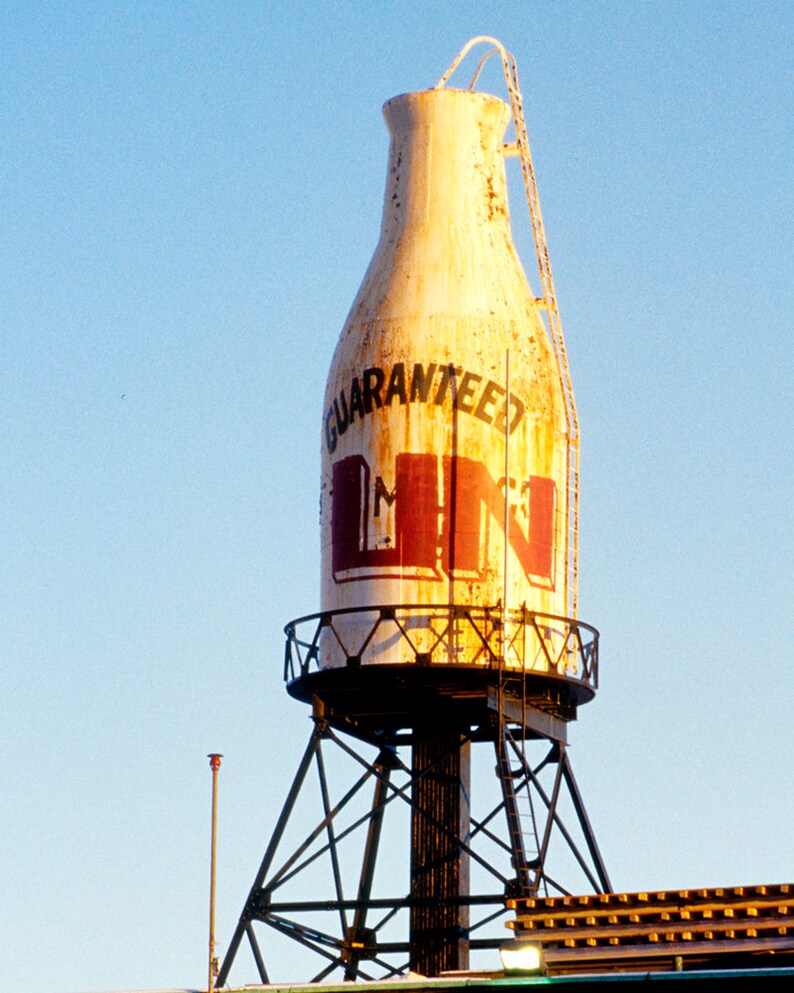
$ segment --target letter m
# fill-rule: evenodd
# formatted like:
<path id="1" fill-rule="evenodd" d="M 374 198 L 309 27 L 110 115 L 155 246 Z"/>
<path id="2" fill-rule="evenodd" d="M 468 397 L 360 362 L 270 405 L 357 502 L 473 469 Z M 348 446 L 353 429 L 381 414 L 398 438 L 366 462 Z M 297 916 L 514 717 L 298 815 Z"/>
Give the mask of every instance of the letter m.
<path id="1" fill-rule="evenodd" d="M 435 571 L 438 539 L 438 476 L 436 455 L 402 453 L 395 458 L 395 487 L 390 494 L 380 476 L 373 494 L 371 468 L 363 456 L 357 455 L 340 460 L 333 465 L 331 530 L 332 534 L 332 571 L 336 583 L 390 576 L 400 576 L 418 569 Z M 369 548 L 370 516 L 379 516 L 381 497 L 394 506 L 394 533 L 391 547 Z"/>

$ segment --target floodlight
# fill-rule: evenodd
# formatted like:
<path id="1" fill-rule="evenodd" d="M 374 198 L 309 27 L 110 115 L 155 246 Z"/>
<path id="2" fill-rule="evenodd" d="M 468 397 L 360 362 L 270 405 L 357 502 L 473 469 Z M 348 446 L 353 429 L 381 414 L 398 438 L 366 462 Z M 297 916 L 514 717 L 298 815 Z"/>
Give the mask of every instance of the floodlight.
<path id="1" fill-rule="evenodd" d="M 538 975 L 545 972 L 545 966 L 541 944 L 537 942 L 518 938 L 514 938 L 500 945 L 499 951 L 504 972 L 508 974 L 533 974 Z"/>

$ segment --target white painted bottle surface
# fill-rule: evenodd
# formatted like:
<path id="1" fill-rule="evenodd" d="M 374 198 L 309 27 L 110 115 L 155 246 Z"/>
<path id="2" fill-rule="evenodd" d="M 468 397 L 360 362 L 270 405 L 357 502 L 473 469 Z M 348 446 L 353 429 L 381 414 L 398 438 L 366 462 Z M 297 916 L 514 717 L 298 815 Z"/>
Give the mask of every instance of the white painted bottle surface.
<path id="1" fill-rule="evenodd" d="M 566 411 L 551 343 L 511 239 L 503 146 L 510 108 L 494 96 L 465 91 L 438 89 L 397 96 L 383 107 L 391 141 L 380 240 L 339 339 L 328 377 L 323 416 L 321 513 L 322 543 L 322 611 L 402 604 L 411 605 L 527 608 L 548 615 L 565 615 L 566 526 Z M 414 646 L 433 652 L 432 662 L 475 665 L 483 662 L 481 643 L 459 636 L 452 651 L 450 639 L 440 639 L 430 611 L 412 621 Z M 334 622 L 342 637 L 322 638 L 320 667 L 342 666 L 369 625 L 366 616 L 349 616 Z M 369 663 L 407 663 L 407 641 L 378 632 L 361 658 Z M 536 667 L 539 663 L 518 654 L 506 664 Z"/>

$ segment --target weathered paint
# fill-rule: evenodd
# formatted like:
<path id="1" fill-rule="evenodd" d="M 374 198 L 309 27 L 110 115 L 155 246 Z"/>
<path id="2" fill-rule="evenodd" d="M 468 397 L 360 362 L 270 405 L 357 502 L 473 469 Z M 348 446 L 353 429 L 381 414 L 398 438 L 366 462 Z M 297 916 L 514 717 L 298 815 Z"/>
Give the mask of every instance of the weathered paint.
<path id="1" fill-rule="evenodd" d="M 383 604 L 488 605 L 506 604 L 548 614 L 565 615 L 564 573 L 566 558 L 566 432 L 564 402 L 551 345 L 511 239 L 502 143 L 510 112 L 501 100 L 481 93 L 441 89 L 396 96 L 383 109 L 392 140 L 379 244 L 341 334 L 331 365 L 324 402 L 321 506 L 323 611 Z M 342 665 L 346 652 L 330 637 L 321 646 L 320 666 Z M 367 653 L 386 662 L 402 662 L 385 639 L 381 651 Z M 433 647 L 435 636 L 419 624 L 414 638 L 419 646 Z M 453 659 L 443 656 L 443 642 L 433 661 L 466 664 L 466 648 Z M 505 491 L 508 503 L 507 583 L 505 587 Z M 352 655 L 355 620 L 346 622 Z M 507 659 L 510 664 L 532 665 L 531 660 Z M 509 471 L 505 474 L 505 445 L 509 451 Z"/>

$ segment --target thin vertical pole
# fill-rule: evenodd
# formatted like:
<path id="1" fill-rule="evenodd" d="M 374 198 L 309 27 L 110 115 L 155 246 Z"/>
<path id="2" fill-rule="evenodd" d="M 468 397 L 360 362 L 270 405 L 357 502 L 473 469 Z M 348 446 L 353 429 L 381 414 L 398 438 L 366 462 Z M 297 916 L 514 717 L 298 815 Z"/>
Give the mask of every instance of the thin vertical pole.
<path id="1" fill-rule="evenodd" d="M 324 732 L 318 720 L 315 719 L 315 725 L 274 830 L 235 931 L 229 944 L 218 977 L 218 985 L 224 986 L 243 937 L 247 934 L 259 968 L 262 983 L 268 984 L 267 974 L 260 965 L 261 957 L 257 953 L 253 928 L 250 924 L 255 915 L 249 913 L 258 897 L 286 828 L 310 765 L 319 747 L 320 740 Z"/>
<path id="2" fill-rule="evenodd" d="M 215 905 L 216 881 L 217 818 L 218 773 L 221 763 L 222 755 L 218 753 L 210 753 L 208 756 L 212 773 L 212 816 L 211 839 L 211 869 L 209 925 L 208 993 L 213 993 L 217 968 L 217 961 L 215 957 Z"/>
<path id="3" fill-rule="evenodd" d="M 505 430 L 504 478 L 504 513 L 503 520 L 504 530 L 503 585 L 501 628 L 501 649 L 499 662 L 498 695 L 498 717 L 500 728 L 502 723 L 502 699 L 507 657 L 508 635 L 507 627 L 508 623 L 508 566 L 509 544 L 509 492 L 510 478 L 509 474 L 510 462 L 510 381 L 509 349 L 505 349 L 505 387 L 506 393 L 505 404 L 506 419 Z"/>
<path id="4" fill-rule="evenodd" d="M 506 348 L 505 357 L 506 423 L 505 428 L 505 459 L 504 463 L 505 485 L 504 514 L 504 546 L 503 569 L 503 599 L 502 622 L 502 669 L 506 668 L 508 637 L 507 627 L 508 621 L 508 575 L 509 535 L 510 444 L 510 351 Z"/>

